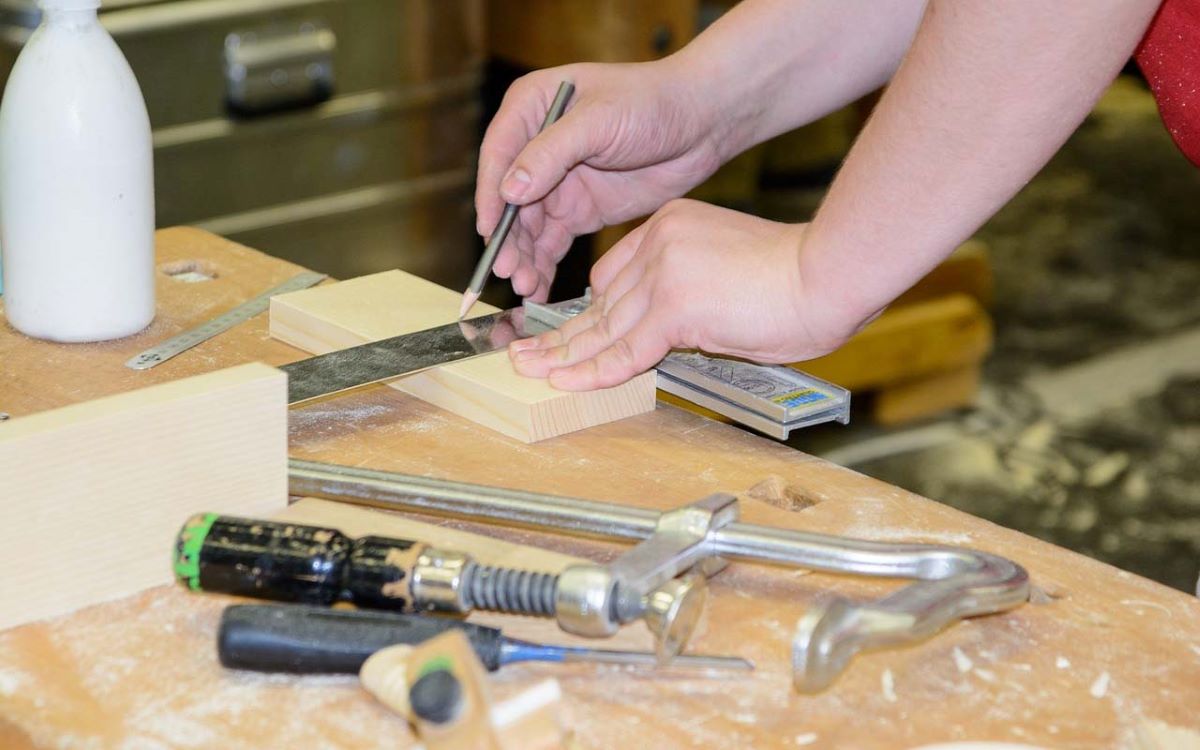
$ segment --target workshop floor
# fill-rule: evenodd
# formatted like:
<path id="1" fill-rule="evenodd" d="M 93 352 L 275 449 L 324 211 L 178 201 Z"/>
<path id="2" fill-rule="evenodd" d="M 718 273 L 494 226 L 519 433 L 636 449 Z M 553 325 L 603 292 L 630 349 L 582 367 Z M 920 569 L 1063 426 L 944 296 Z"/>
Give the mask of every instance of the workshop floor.
<path id="1" fill-rule="evenodd" d="M 1179 154 L 1160 124 L 1150 95 L 1134 80 L 1121 80 L 1064 149 L 1024 191 L 978 234 L 991 248 L 996 280 L 996 347 L 986 368 L 986 383 L 976 410 L 886 432 L 863 422 L 848 429 L 824 429 L 796 436 L 794 445 L 911 490 L 1189 592 L 1196 592 L 1200 553 L 1200 173 Z M 767 212 L 813 205 L 814 191 L 775 189 L 766 199 Z"/>

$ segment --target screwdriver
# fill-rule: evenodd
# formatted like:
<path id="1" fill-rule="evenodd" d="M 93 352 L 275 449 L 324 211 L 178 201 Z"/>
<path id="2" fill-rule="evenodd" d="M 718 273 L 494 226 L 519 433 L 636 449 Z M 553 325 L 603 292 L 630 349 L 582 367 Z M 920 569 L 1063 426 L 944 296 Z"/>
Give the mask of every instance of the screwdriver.
<path id="1" fill-rule="evenodd" d="M 601 650 L 536 644 L 503 636 L 501 630 L 443 617 L 292 605 L 233 605 L 223 611 L 218 636 L 218 655 L 223 666 L 236 669 L 305 674 L 358 673 L 365 660 L 379 650 L 398 644 L 416 645 L 454 628 L 464 632 L 487 671 L 495 671 L 505 665 L 520 662 L 594 662 L 627 665 L 657 666 L 656 656 L 651 652 Z M 741 658 L 685 655 L 674 658 L 668 666 L 750 671 L 754 665 Z"/>

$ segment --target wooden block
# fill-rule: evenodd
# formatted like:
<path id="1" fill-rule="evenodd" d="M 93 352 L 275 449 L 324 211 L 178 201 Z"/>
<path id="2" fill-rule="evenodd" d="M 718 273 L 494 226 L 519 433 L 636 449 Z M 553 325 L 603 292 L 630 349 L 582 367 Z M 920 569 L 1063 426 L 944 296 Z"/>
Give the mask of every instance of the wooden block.
<path id="1" fill-rule="evenodd" d="M 840 349 L 827 356 L 797 364 L 798 369 L 852 390 L 874 389 L 963 368 L 981 362 L 991 348 L 992 332 L 990 317 L 976 300 L 964 294 L 956 294 L 888 310 Z"/>
<path id="2" fill-rule="evenodd" d="M 655 402 L 655 374 L 650 372 L 617 387 L 582 393 L 569 393 L 553 389 L 546 381 L 517 375 L 505 351 L 470 359 L 393 381 L 390 385 L 460 416 L 524 442 L 533 442 L 653 410 Z M 390 271 L 272 298 L 269 327 L 272 336 L 305 350 L 317 354 L 446 324 L 457 318 L 461 294 L 400 271 Z M 496 312 L 496 308 L 477 304 L 473 314 Z"/>
<path id="3" fill-rule="evenodd" d="M 943 373 L 886 387 L 876 394 L 872 413 L 874 421 L 882 425 L 895 425 L 920 419 L 952 409 L 968 407 L 973 403 L 978 392 L 981 379 L 981 369 L 977 364 Z"/>
<path id="4" fill-rule="evenodd" d="M 0 630 L 173 582 L 169 552 L 177 531 L 189 515 L 202 510 L 252 516 L 277 511 L 287 503 L 287 435 L 286 376 L 263 364 L 248 364 L 0 423 L 0 528 L 4 528 L 6 570 L 0 581 Z"/>

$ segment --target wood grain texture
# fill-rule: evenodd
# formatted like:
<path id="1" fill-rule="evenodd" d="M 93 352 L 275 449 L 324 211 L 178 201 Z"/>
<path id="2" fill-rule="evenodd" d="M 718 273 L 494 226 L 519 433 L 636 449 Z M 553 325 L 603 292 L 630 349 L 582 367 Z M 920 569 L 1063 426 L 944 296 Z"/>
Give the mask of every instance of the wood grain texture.
<path id="1" fill-rule="evenodd" d="M 290 452 L 301 458 L 609 501 L 660 510 L 722 490 L 743 494 L 743 517 L 754 523 L 879 540 L 960 544 L 1008 556 L 1027 567 L 1045 602 L 954 626 L 921 644 L 860 655 L 831 689 L 812 697 L 791 691 L 788 648 L 796 620 L 829 592 L 860 599 L 894 592 L 896 582 L 734 563 L 713 580 L 708 610 L 692 642 L 696 651 L 739 655 L 757 662 L 754 675 L 662 674 L 592 665 L 511 665 L 491 677 L 499 701 L 551 676 L 560 679 L 565 719 L 583 748 L 739 748 L 903 750 L 944 741 L 1005 741 L 1051 748 L 1127 748 L 1145 720 L 1200 731 L 1200 600 L 719 423 L 662 404 L 653 412 L 529 446 L 485 430 L 396 390 L 379 386 L 292 410 Z M 351 678 L 280 678 L 226 672 L 212 655 L 221 609 L 236 598 L 193 594 L 174 585 L 0 633 L 0 747 L 207 748 L 308 747 L 366 750 L 415 746 L 406 723 L 380 706 Z M 198 232 L 175 230 L 159 234 L 160 260 L 198 259 L 224 274 L 211 284 L 168 286 L 160 298 L 157 334 L 80 348 L 41 346 L 0 327 L 0 407 L 15 414 L 132 388 L 120 363 L 170 331 L 196 323 L 295 272 L 293 266 Z M 253 360 L 283 363 L 306 355 L 268 337 L 263 315 L 148 373 L 161 379 Z M 597 560 L 608 559 L 624 546 L 456 523 L 449 526 Z M 783 489 L 749 495 L 747 489 L 775 476 Z"/>
<path id="2" fill-rule="evenodd" d="M 209 510 L 250 515 L 277 510 L 286 504 L 286 377 L 279 370 L 260 364 L 249 364 L 0 423 L 0 474 L 4 498 L 0 505 L 0 528 L 5 529 L 5 559 L 20 564 L 8 565 L 0 581 L 0 629 L 60 614 L 169 582 L 173 577 L 166 554 L 177 531 L 189 514 Z"/>
<path id="3" fill-rule="evenodd" d="M 655 401 L 655 374 L 649 372 L 617 387 L 575 394 L 555 390 L 544 380 L 517 375 L 505 352 L 498 352 L 392 381 L 391 385 L 460 416 L 524 442 L 534 442 L 653 410 Z M 276 297 L 271 301 L 270 328 L 272 337 L 317 354 L 446 324 L 456 319 L 461 295 L 402 271 L 390 271 Z M 480 304 L 473 311 L 473 316 L 496 312 L 496 308 Z"/>

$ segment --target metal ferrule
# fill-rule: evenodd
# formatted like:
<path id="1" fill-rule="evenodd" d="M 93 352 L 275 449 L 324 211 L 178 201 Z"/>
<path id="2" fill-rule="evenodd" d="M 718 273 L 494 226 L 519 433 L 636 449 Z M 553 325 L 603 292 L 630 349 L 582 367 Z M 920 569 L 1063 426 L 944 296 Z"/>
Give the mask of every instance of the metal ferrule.
<path id="1" fill-rule="evenodd" d="M 472 609 L 465 595 L 463 580 L 464 570 L 471 561 L 470 557 L 462 553 L 429 548 L 425 548 L 418 557 L 412 571 L 409 587 L 415 608 L 419 609 L 466 613 Z"/>

